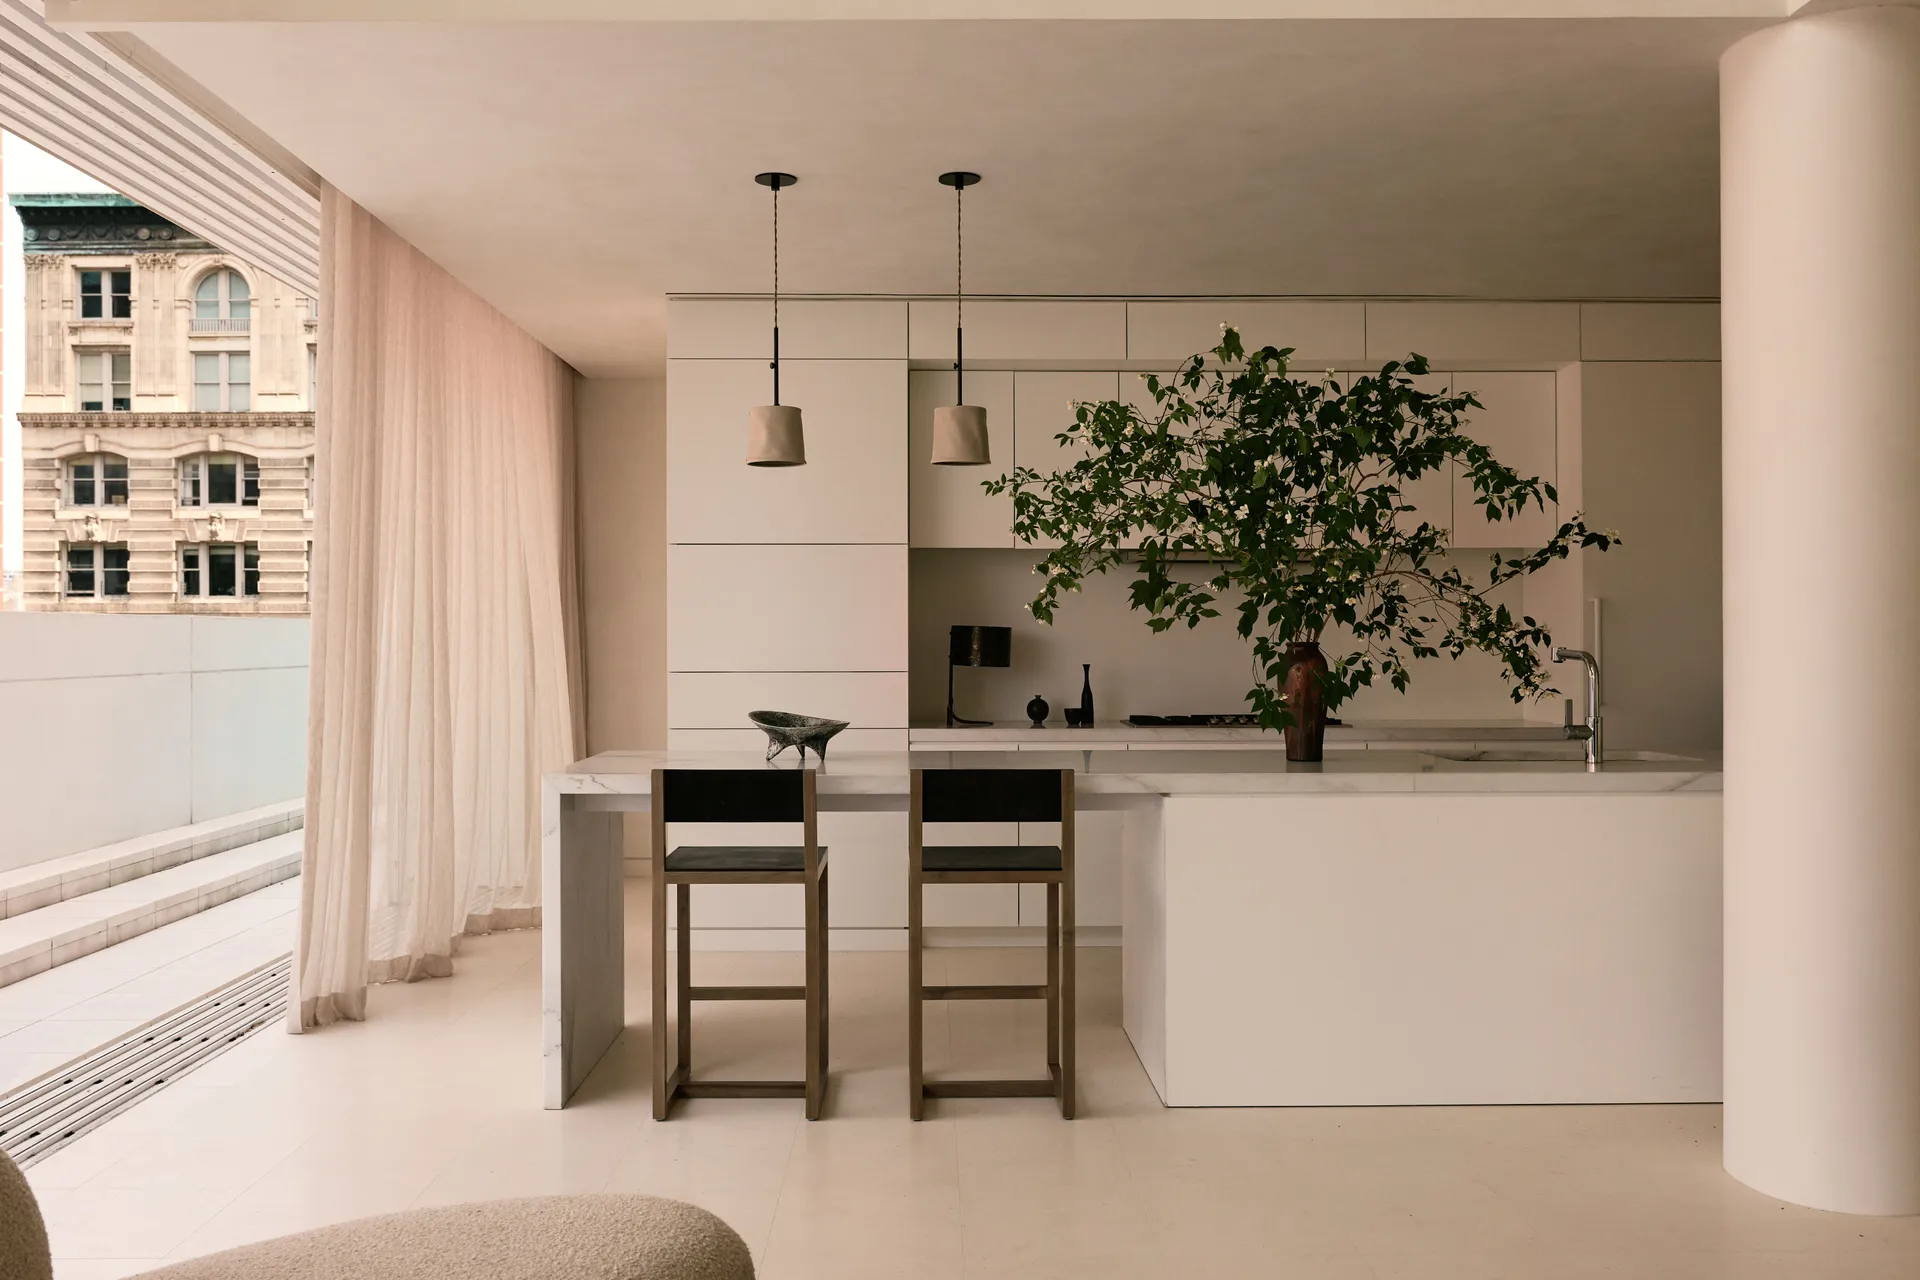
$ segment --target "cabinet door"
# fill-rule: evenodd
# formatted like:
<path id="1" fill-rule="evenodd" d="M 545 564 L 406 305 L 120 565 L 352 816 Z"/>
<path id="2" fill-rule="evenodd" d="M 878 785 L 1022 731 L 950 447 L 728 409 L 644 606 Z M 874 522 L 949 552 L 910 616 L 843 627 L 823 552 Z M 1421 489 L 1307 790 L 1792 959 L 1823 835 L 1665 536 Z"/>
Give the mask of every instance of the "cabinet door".
<path id="1" fill-rule="evenodd" d="M 902 543 L 907 533 L 907 456 L 900 426 L 907 409 L 908 371 L 905 361 L 849 360 L 782 361 L 782 400 L 803 408 L 808 466 L 785 468 L 752 467 L 744 462 L 750 408 L 771 402 L 771 376 L 765 360 L 682 360 L 668 361 L 667 528 L 671 543 Z"/>
<path id="2" fill-rule="evenodd" d="M 1491 450 L 1496 459 L 1525 477 L 1539 476 L 1550 484 L 1557 482 L 1556 379 L 1552 372 L 1461 372 L 1453 375 L 1455 391 L 1472 391 L 1485 407 L 1473 413 L 1465 428 L 1468 435 Z M 1532 505 L 1516 519 L 1495 522 L 1487 520 L 1464 473 L 1456 466 L 1453 486 L 1454 546 L 1480 548 L 1538 547 L 1559 527 L 1558 505 L 1549 501 L 1544 511 Z"/>
<path id="3" fill-rule="evenodd" d="M 1119 399 L 1121 375 L 1113 372 L 1019 372 L 1014 375 L 1015 438 L 1014 457 L 1017 465 L 1030 467 L 1045 475 L 1072 465 L 1083 454 L 1063 447 L 1054 437 L 1074 424 L 1076 402 Z M 1060 544 L 1054 540 L 1037 540 L 1029 545 L 1052 549 Z"/>
<path id="4" fill-rule="evenodd" d="M 1014 463 L 1014 375 L 1004 371 L 968 371 L 963 385 L 968 402 L 986 409 L 991 461 L 987 466 L 937 466 L 930 462 L 933 418 L 936 408 L 955 403 L 955 374 L 949 370 L 915 370 L 909 376 L 910 426 L 909 432 L 910 540 L 914 547 L 975 548 L 1010 548 L 1016 545 L 1012 532 L 1013 506 L 1011 495 L 990 496 L 982 489 L 982 482 L 1010 471 Z"/>
<path id="5" fill-rule="evenodd" d="M 905 545 L 673 545 L 668 548 L 668 671 L 673 672 L 776 672 L 903 671 L 908 669 L 908 550 Z"/>

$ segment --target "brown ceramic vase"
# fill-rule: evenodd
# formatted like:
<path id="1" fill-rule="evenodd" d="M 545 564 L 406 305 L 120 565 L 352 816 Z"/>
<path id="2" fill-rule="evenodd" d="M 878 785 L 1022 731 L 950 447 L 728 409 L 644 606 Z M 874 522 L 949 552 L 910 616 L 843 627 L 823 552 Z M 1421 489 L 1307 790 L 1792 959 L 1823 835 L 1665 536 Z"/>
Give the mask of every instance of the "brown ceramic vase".
<path id="1" fill-rule="evenodd" d="M 1282 692 L 1295 722 L 1284 730 L 1286 757 L 1290 762 L 1318 762 L 1322 761 L 1326 714 L 1324 691 L 1320 677 L 1328 668 L 1317 642 L 1292 642 L 1288 651 L 1290 663 Z"/>

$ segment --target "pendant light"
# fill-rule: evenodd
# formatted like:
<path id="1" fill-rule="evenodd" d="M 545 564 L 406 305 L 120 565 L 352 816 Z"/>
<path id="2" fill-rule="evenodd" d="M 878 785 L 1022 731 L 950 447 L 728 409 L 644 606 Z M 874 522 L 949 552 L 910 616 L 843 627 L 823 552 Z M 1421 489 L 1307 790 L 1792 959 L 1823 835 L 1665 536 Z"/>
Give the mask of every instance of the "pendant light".
<path id="1" fill-rule="evenodd" d="M 795 406 L 781 404 L 779 352 L 778 199 L 780 190 L 798 182 L 794 175 L 777 172 L 756 174 L 755 181 L 772 190 L 773 300 L 772 360 L 773 391 L 772 404 L 750 409 L 747 460 L 749 465 L 767 467 L 800 466 L 806 463 L 801 410 Z"/>
<path id="2" fill-rule="evenodd" d="M 931 461 L 937 465 L 978 466 L 990 463 L 986 412 L 983 407 L 965 404 L 963 388 L 963 276 L 962 200 L 964 189 L 981 181 L 978 173 L 955 171 L 941 174 L 938 181 L 956 191 L 956 350 L 954 366 L 956 377 L 956 405 L 936 408 L 934 416 Z"/>

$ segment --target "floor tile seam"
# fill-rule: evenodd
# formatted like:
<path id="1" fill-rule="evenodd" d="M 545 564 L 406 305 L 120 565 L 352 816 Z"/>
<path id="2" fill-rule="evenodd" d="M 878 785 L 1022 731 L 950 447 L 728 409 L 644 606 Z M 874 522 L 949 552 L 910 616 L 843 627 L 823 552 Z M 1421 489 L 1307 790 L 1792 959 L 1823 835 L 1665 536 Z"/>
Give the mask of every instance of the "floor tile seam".
<path id="1" fill-rule="evenodd" d="M 798 1124 L 789 1129 L 789 1140 L 778 1191 L 776 1193 L 773 1206 L 760 1233 L 761 1237 L 757 1245 L 750 1246 L 756 1259 L 764 1259 L 771 1247 L 775 1228 L 778 1221 L 781 1204 L 785 1201 L 788 1188 L 794 1176 L 794 1168 L 801 1130 Z M 824 1122 L 801 1120 L 802 1124 Z"/>

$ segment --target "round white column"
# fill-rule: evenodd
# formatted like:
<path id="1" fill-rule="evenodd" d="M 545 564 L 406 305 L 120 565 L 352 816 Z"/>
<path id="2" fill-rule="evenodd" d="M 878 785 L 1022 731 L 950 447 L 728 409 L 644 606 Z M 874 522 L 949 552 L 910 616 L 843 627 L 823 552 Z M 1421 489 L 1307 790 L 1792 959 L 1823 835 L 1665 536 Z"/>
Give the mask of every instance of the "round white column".
<path id="1" fill-rule="evenodd" d="M 1721 60 L 1725 703 L 1725 1168 L 1770 1196 L 1820 1208 L 1877 1215 L 1920 1213 L 1920 9 L 1876 6 L 1796 19 L 1746 37 Z"/>

